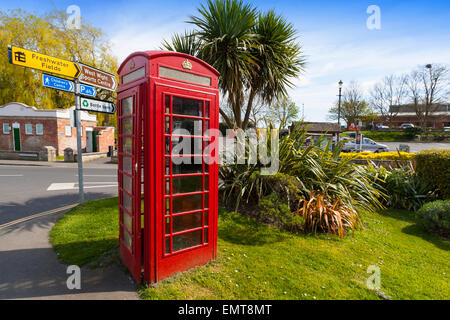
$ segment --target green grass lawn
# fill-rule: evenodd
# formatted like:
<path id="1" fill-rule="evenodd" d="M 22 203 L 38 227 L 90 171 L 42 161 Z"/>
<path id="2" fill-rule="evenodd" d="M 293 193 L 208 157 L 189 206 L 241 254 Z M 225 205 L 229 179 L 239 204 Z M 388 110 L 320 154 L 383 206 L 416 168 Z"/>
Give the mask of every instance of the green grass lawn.
<path id="1" fill-rule="evenodd" d="M 323 235 L 304 235 L 294 234 L 261 224 L 250 218 L 220 210 L 219 221 L 218 259 L 205 265 L 171 277 L 160 282 L 155 287 L 141 286 L 138 291 L 142 299 L 382 299 L 379 295 L 366 287 L 368 265 L 377 265 L 381 271 L 381 291 L 394 299 L 450 299 L 450 242 L 429 234 L 416 224 L 411 212 L 390 210 L 379 213 L 363 213 L 364 228 L 341 240 L 333 236 Z M 63 263 L 81 265 L 97 261 L 101 255 L 118 246 L 117 198 L 89 202 L 73 209 L 59 220 L 51 232 L 51 241 Z"/>

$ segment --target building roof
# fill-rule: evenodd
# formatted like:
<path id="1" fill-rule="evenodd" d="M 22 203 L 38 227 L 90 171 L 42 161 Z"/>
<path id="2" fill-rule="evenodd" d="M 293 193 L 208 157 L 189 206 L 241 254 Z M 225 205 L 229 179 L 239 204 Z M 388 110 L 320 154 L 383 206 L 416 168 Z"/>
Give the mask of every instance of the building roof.
<path id="1" fill-rule="evenodd" d="M 327 133 L 325 132 L 332 133 L 337 133 L 341 132 L 340 128 L 338 123 L 324 122 L 302 122 L 302 127 L 306 127 L 307 132 L 316 133 Z M 291 127 L 291 131 L 297 123 L 294 122 Z"/>
<path id="2" fill-rule="evenodd" d="M 71 112 L 75 107 L 64 109 L 38 109 L 35 107 L 26 105 L 26 104 L 15 102 L 11 102 L 0 107 L 0 117 L 19 117 L 42 118 L 46 118 L 71 119 Z M 81 111 L 81 121 L 86 121 L 97 122 L 97 116 L 89 113 L 85 111 Z"/>

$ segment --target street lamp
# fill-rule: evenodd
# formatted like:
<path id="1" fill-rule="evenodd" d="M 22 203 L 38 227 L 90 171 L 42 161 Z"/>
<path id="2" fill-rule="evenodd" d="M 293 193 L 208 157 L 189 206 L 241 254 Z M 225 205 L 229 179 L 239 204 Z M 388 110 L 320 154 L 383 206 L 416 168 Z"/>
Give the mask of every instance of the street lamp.
<path id="1" fill-rule="evenodd" d="M 338 98 L 339 96 L 338 111 L 338 118 L 339 132 L 341 129 L 340 119 L 341 109 L 341 104 L 342 90 L 343 82 L 341 79 L 338 83 L 339 87 L 339 93 Z M 339 142 L 340 134 L 338 134 L 338 139 L 337 139 Z"/>

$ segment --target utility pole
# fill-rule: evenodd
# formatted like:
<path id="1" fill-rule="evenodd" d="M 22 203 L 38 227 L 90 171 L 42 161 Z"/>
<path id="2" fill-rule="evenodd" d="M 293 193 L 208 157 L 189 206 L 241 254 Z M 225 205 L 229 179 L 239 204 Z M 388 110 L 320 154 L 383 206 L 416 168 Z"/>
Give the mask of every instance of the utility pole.
<path id="1" fill-rule="evenodd" d="M 79 95 L 78 90 L 79 84 L 79 80 L 75 79 L 74 83 L 75 103 L 75 116 L 77 136 L 77 154 L 78 172 L 79 194 L 79 202 L 82 203 L 84 202 L 84 193 L 83 176 L 82 155 L 81 132 L 82 134 L 81 119 L 81 112 L 79 102 Z"/>

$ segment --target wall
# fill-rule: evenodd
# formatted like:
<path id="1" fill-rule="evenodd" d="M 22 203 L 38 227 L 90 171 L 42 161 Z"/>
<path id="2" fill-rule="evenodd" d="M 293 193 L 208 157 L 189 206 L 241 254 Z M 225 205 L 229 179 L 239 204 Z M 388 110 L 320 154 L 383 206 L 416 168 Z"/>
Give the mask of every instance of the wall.
<path id="1" fill-rule="evenodd" d="M 70 124 L 70 120 L 66 119 L 58 119 L 58 123 L 57 128 L 58 126 L 57 134 L 58 140 L 57 155 L 64 155 L 64 149 L 69 147 L 73 149 L 76 154 L 77 151 L 77 138 L 76 127 L 71 127 L 71 136 L 65 136 L 65 127 Z M 82 135 L 81 139 L 82 149 L 86 149 L 86 127 L 96 127 L 96 122 L 82 121 L 81 126 L 82 124 Z"/>
<path id="2" fill-rule="evenodd" d="M 114 148 L 114 127 L 99 127 L 95 128 L 95 131 L 99 131 L 99 133 L 97 136 L 97 151 L 100 152 L 108 152 L 109 150 L 109 146 L 113 146 Z"/>
<path id="3" fill-rule="evenodd" d="M 42 146 L 50 146 L 57 147 L 56 128 L 56 119 L 46 118 L 4 117 L 0 117 L 0 150 L 9 151 L 14 151 L 14 146 L 13 123 L 18 123 L 20 127 L 21 151 L 27 152 L 32 151 L 38 152 Z M 43 124 L 43 135 L 36 135 L 36 124 Z M 9 134 L 3 134 L 3 123 L 7 123 L 10 125 L 11 129 Z M 25 132 L 25 124 L 32 124 L 32 134 L 28 136 Z"/>

